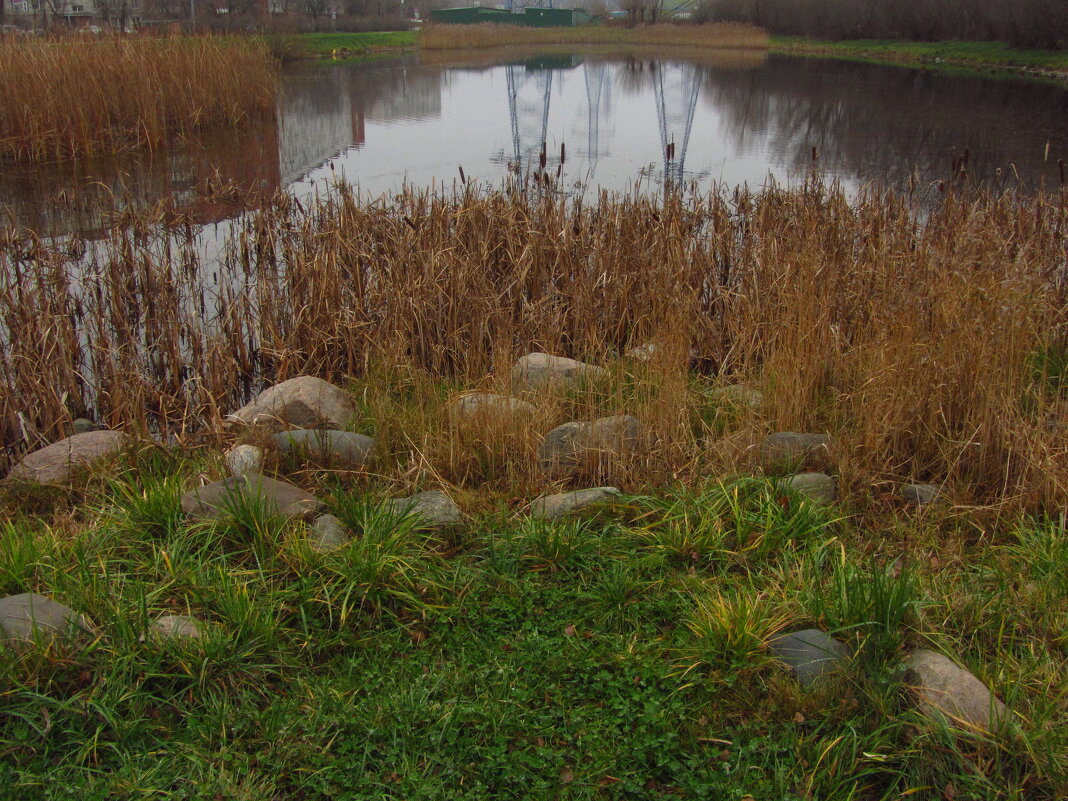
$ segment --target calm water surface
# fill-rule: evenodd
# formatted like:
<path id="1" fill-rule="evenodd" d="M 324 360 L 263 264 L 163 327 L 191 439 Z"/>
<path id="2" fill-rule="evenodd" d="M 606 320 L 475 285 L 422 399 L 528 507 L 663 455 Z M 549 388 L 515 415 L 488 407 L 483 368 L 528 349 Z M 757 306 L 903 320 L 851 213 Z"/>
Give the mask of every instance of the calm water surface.
<path id="1" fill-rule="evenodd" d="M 710 187 L 798 180 L 814 168 L 852 188 L 866 182 L 923 189 L 965 161 L 969 174 L 993 185 L 1056 186 L 1062 178 L 1058 159 L 1068 159 L 1068 87 L 1019 81 L 939 75 L 899 68 L 748 54 L 703 55 L 700 60 L 629 55 L 501 53 L 480 64 L 427 64 L 415 57 L 365 64 L 303 64 L 287 72 L 276 119 L 216 134 L 168 153 L 34 169 L 0 168 L 0 216 L 42 232 L 92 231 L 105 223 L 101 207 L 140 208 L 167 196 L 200 222 L 220 221 L 236 214 L 236 198 L 289 186 L 300 196 L 325 189 L 342 176 L 371 197 L 409 186 L 449 188 L 463 176 L 489 184 L 542 169 L 560 189 L 570 192 L 661 188 L 666 184 Z M 231 197 L 207 197 L 206 189 L 228 186 Z"/>

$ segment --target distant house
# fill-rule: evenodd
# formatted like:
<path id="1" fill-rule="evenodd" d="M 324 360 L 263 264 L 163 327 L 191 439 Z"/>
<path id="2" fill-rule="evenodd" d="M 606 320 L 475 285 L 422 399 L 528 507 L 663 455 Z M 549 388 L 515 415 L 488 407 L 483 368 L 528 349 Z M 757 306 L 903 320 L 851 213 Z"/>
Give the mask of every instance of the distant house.
<path id="1" fill-rule="evenodd" d="M 71 27 L 95 32 L 107 27 L 129 29 L 141 22 L 141 0 L 6 0 L 8 15 L 17 22 L 40 25 L 65 24 Z"/>

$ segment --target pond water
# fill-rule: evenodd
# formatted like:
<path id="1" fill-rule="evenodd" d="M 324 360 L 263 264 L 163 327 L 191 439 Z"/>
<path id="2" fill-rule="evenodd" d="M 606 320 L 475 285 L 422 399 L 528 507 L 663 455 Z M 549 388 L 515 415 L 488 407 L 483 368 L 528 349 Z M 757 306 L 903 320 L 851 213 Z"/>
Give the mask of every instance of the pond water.
<path id="1" fill-rule="evenodd" d="M 700 54 L 692 50 L 668 57 L 640 52 L 528 53 L 515 51 L 480 54 L 476 63 L 429 63 L 417 56 L 360 64 L 299 64 L 287 71 L 275 119 L 213 134 L 169 152 L 32 169 L 0 166 L 0 218 L 44 233 L 91 232 L 105 224 L 101 208 L 140 208 L 167 196 L 200 223 L 235 216 L 239 198 L 288 186 L 303 196 L 342 176 L 373 197 L 408 185 L 449 188 L 463 177 L 495 186 L 508 176 L 543 172 L 559 190 L 575 193 L 685 185 L 705 190 L 718 185 L 760 184 L 770 179 L 795 182 L 814 169 L 853 188 L 865 182 L 923 189 L 961 169 L 993 186 L 1056 186 L 1063 180 L 1060 159 L 1068 159 L 1068 87 L 1024 81 L 934 74 L 901 68 L 734 52 Z M 206 192 L 225 185 L 227 194 Z"/>

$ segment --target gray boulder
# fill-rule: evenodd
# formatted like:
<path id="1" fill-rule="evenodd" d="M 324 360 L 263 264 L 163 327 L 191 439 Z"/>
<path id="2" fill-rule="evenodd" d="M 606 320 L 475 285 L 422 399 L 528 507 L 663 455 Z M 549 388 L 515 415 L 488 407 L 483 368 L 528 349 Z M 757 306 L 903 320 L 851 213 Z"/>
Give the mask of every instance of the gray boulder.
<path id="1" fill-rule="evenodd" d="M 784 485 L 813 500 L 822 503 L 832 503 L 837 499 L 836 482 L 834 478 L 823 473 L 815 472 L 807 472 L 791 476 L 782 481 Z"/>
<path id="2" fill-rule="evenodd" d="M 26 455 L 10 472 L 9 477 L 43 483 L 62 483 L 68 480 L 76 469 L 86 467 L 121 452 L 127 441 L 126 435 L 119 431 L 101 430 L 76 434 L 66 438 Z"/>
<path id="3" fill-rule="evenodd" d="M 800 685 L 804 687 L 810 686 L 823 676 L 835 672 L 849 656 L 848 648 L 844 644 L 819 629 L 808 629 L 776 636 L 769 643 L 769 649 L 777 659 L 791 669 Z"/>
<path id="4" fill-rule="evenodd" d="M 901 487 L 900 492 L 902 499 L 908 503 L 919 506 L 924 506 L 943 503 L 944 499 L 940 487 L 930 484 L 908 484 Z"/>
<path id="5" fill-rule="evenodd" d="M 92 634 L 92 626 L 88 619 L 68 607 L 45 596 L 33 593 L 25 593 L 0 599 L 0 639 L 15 647 L 39 641 L 46 644 L 57 639 L 71 643 L 87 637 Z"/>
<path id="6" fill-rule="evenodd" d="M 269 478 L 257 473 L 251 473 L 241 476 L 232 476 L 189 491 L 181 497 L 181 509 L 192 520 L 219 520 L 229 516 L 231 506 L 254 496 L 262 496 L 270 511 L 290 519 L 307 517 L 324 509 L 324 504 L 313 495 L 289 483 Z"/>
<path id="7" fill-rule="evenodd" d="M 1007 714 L 1006 708 L 979 679 L 947 657 L 934 651 L 922 649 L 911 654 L 905 661 L 905 680 L 917 697 L 919 709 L 928 718 L 958 728 L 986 730 L 1004 720 Z"/>
<path id="8" fill-rule="evenodd" d="M 491 417 L 508 418 L 519 415 L 532 415 L 536 409 L 533 405 L 516 397 L 490 393 L 472 393 L 457 398 L 452 405 L 452 409 L 455 415 L 462 418 Z"/>
<path id="9" fill-rule="evenodd" d="M 583 449 L 582 440 L 585 424 L 577 422 L 568 422 L 556 427 L 547 433 L 539 448 L 538 454 L 539 464 L 543 469 L 550 470 L 557 468 L 569 468 L 574 466 L 577 460 L 577 454 Z"/>
<path id="10" fill-rule="evenodd" d="M 598 419 L 586 424 L 581 437 L 583 448 L 605 451 L 627 452 L 637 450 L 643 431 L 642 423 L 632 415 L 615 415 Z"/>
<path id="11" fill-rule="evenodd" d="M 768 468 L 783 467 L 796 467 L 803 464 L 824 466 L 829 464 L 830 449 L 832 445 L 832 438 L 826 434 L 786 432 L 777 432 L 766 437 L 760 447 L 761 462 Z"/>
<path id="12" fill-rule="evenodd" d="M 326 514 L 316 518 L 310 529 L 307 539 L 308 546 L 314 551 L 321 553 L 330 552 L 346 545 L 351 540 L 351 533 L 341 520 L 332 515 Z"/>
<path id="13" fill-rule="evenodd" d="M 164 614 L 149 623 L 147 633 L 141 640 L 165 639 L 196 640 L 203 638 L 206 629 L 205 624 L 189 616 L 183 615 Z"/>
<path id="14" fill-rule="evenodd" d="M 340 468 L 353 469 L 361 468 L 367 461 L 375 445 L 375 439 L 361 434 L 337 430 L 296 429 L 275 434 L 273 438 L 280 453 L 284 455 L 300 455 L 325 464 Z"/>
<path id="15" fill-rule="evenodd" d="M 300 376 L 283 382 L 263 391 L 251 402 L 229 416 L 228 421 L 250 425 L 265 425 L 271 427 L 324 428 L 345 429 L 356 420 L 356 413 L 350 397 L 344 390 L 322 379 L 311 376 Z"/>
<path id="16" fill-rule="evenodd" d="M 408 498 L 393 499 L 389 503 L 389 508 L 396 513 L 410 513 L 416 521 L 416 528 L 430 529 L 458 523 L 462 516 L 460 510 L 448 495 L 438 490 L 430 490 L 416 493 Z"/>
<path id="17" fill-rule="evenodd" d="M 530 512 L 531 516 L 536 518 L 555 519 L 600 503 L 610 502 L 622 494 L 616 487 L 599 487 L 595 488 L 538 497 L 531 503 Z"/>
<path id="18" fill-rule="evenodd" d="M 539 464 L 542 469 L 552 472 L 566 472 L 575 468 L 581 460 L 614 454 L 630 453 L 638 450 L 643 432 L 643 426 L 637 418 L 629 415 L 615 415 L 584 423 L 576 422 L 565 423 L 550 431 L 545 437 L 538 451 Z"/>
<path id="19" fill-rule="evenodd" d="M 530 390 L 534 391 L 552 388 L 570 388 L 584 381 L 595 380 L 605 377 L 608 373 L 605 369 L 572 359 L 536 352 L 522 357 L 516 361 L 511 372 L 512 387 L 518 390 Z"/>
<path id="20" fill-rule="evenodd" d="M 262 470 L 265 456 L 263 450 L 256 446 L 248 444 L 239 444 L 230 449 L 224 456 L 224 461 L 228 471 L 233 476 L 242 476 L 251 473 L 258 473 Z"/>
<path id="21" fill-rule="evenodd" d="M 74 434 L 78 434 L 101 430 L 102 426 L 95 422 L 83 417 L 73 419 L 71 427 Z"/>

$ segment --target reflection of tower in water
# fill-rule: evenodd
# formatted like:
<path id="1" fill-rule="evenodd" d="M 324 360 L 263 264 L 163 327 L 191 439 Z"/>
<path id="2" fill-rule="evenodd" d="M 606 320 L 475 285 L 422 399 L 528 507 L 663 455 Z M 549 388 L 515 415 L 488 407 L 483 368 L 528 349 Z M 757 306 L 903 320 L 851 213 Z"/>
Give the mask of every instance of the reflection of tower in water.
<path id="1" fill-rule="evenodd" d="M 589 170 L 591 177 L 599 159 L 604 155 L 600 148 L 600 124 L 602 109 L 602 104 L 606 104 L 608 100 L 608 87 L 609 81 L 606 64 L 602 62 L 587 62 L 583 65 L 587 97 L 588 125 L 587 152 L 584 154 L 589 163 Z"/>
<path id="2" fill-rule="evenodd" d="M 507 86 L 513 143 L 513 161 L 511 167 L 517 174 L 524 174 L 534 163 L 544 168 L 545 153 L 552 86 L 552 70 L 533 68 L 520 64 L 511 64 L 506 67 Z"/>
<path id="3" fill-rule="evenodd" d="M 657 63 L 654 85 L 660 136 L 661 153 L 664 160 L 664 185 L 681 185 L 685 172 L 685 162 L 700 85 L 700 75 L 696 65 L 687 63 Z"/>
<path id="4" fill-rule="evenodd" d="M 549 178 L 555 173 L 559 177 L 564 158 L 564 149 L 547 146 L 549 115 L 553 89 L 553 72 L 566 66 L 547 63 L 549 59 L 543 57 L 525 63 L 506 65 L 506 75 L 512 138 L 512 152 L 508 160 L 509 170 L 517 175 Z M 700 69 L 694 64 L 649 62 L 647 73 L 640 66 L 635 75 L 647 87 L 652 84 L 655 102 L 663 170 L 660 179 L 665 187 L 680 186 L 684 180 L 696 180 L 704 175 L 686 171 L 686 160 L 701 83 Z M 592 177 L 599 160 L 609 154 L 601 145 L 601 123 L 611 96 L 612 70 L 605 62 L 583 61 L 582 66 L 587 105 L 586 143 L 579 143 L 577 154 L 587 163 L 587 183 Z M 505 160 L 505 154 L 501 151 L 496 159 Z M 578 66 L 573 61 L 565 67 Z"/>

